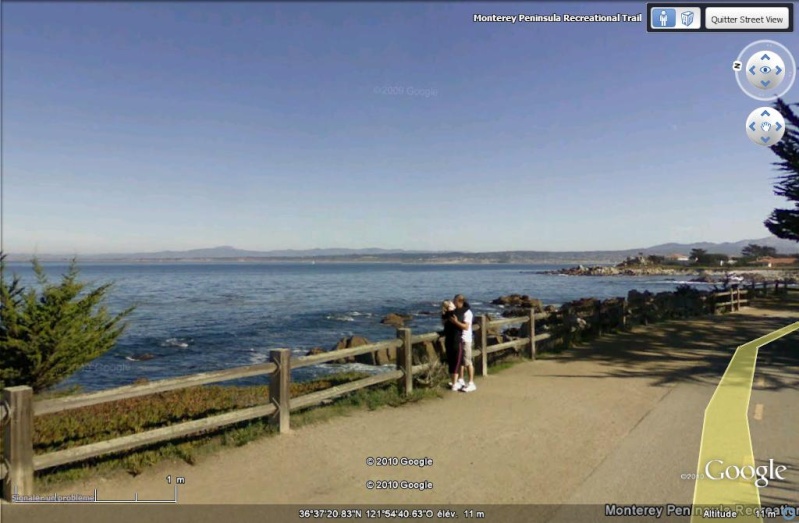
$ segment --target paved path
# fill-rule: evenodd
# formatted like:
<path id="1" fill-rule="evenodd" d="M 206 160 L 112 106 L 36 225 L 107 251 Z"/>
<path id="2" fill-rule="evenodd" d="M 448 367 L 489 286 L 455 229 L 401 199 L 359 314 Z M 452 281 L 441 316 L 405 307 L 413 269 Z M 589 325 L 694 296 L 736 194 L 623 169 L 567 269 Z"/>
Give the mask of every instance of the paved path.
<path id="1" fill-rule="evenodd" d="M 181 462 L 161 464 L 135 478 L 125 475 L 58 488 L 60 492 L 91 493 L 96 488 L 101 499 L 159 499 L 171 498 L 174 489 L 164 481 L 167 474 L 185 477 L 187 483 L 178 489 L 182 504 L 454 504 L 471 505 L 508 504 L 545 504 L 534 520 L 573 521 L 575 516 L 558 504 L 691 504 L 695 483 L 680 476 L 696 472 L 704 410 L 736 347 L 799 319 L 799 306 L 789 310 L 747 309 L 734 314 L 640 328 L 629 333 L 601 338 L 556 358 L 524 363 L 479 380 L 476 393 L 447 393 L 444 398 L 405 406 L 357 413 L 215 454 L 192 466 Z M 786 482 L 764 489 L 763 502 L 790 502 L 798 505 L 799 448 L 794 437 L 799 423 L 799 356 L 799 337 L 796 333 L 760 350 L 751 404 L 754 453 L 758 462 L 773 458 L 792 467 Z M 368 480 L 430 481 L 434 488 L 427 490 L 369 490 L 365 486 Z M 431 467 L 367 467 L 367 457 L 432 458 Z"/>

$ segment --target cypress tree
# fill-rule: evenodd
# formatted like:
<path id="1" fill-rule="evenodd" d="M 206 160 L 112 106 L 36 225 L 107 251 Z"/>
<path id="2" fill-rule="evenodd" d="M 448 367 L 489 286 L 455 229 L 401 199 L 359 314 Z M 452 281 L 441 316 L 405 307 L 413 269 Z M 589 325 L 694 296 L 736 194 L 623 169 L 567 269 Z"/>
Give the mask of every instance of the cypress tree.
<path id="1" fill-rule="evenodd" d="M 774 194 L 785 198 L 791 203 L 793 208 L 775 209 L 764 223 L 770 232 L 780 238 L 799 241 L 799 118 L 791 107 L 799 104 L 787 104 L 779 98 L 774 104 L 774 108 L 782 114 L 786 125 L 785 134 L 781 140 L 770 148 L 781 160 L 773 164 L 783 173 L 778 178 L 774 188 Z"/>
<path id="2" fill-rule="evenodd" d="M 84 365 L 105 353 L 113 347 L 128 325 L 123 321 L 135 308 L 131 307 L 115 315 L 110 313 L 104 303 L 112 283 L 105 284 L 89 289 L 88 284 L 78 280 L 79 272 L 74 258 L 59 283 L 51 283 L 37 259 L 32 262 L 39 289 L 24 288 L 18 275 L 6 278 L 5 255 L 0 255 L 0 387 L 27 385 L 38 391 L 45 390 L 68 377 Z"/>

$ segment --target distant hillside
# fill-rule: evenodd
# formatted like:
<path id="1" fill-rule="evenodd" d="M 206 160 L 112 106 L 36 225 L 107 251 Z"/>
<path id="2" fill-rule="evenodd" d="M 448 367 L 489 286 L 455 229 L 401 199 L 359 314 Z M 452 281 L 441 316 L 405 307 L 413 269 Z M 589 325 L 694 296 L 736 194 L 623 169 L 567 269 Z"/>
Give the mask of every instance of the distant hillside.
<path id="1" fill-rule="evenodd" d="M 147 260 L 197 260 L 230 259 L 272 258 L 289 259 L 300 259 L 345 256 L 376 256 L 397 253 L 404 253 L 423 252 L 417 251 L 391 250 L 374 248 L 368 249 L 335 249 L 283 250 L 259 251 L 244 250 L 229 246 L 177 251 L 166 251 L 131 253 L 113 253 L 78 255 L 79 259 L 86 261 L 124 261 Z M 37 258 L 43 261 L 58 261 L 72 258 L 67 255 L 37 254 Z M 31 260 L 33 254 L 17 254 L 11 253 L 7 256 L 9 261 Z"/>
<path id="2" fill-rule="evenodd" d="M 703 249 L 711 253 L 740 255 L 742 249 L 750 244 L 774 247 L 780 254 L 799 254 L 799 243 L 772 237 L 721 243 L 702 242 L 688 244 L 670 243 L 637 249 L 598 251 L 516 251 L 490 252 L 443 252 L 378 249 L 335 249 L 249 251 L 228 246 L 180 251 L 164 251 L 145 253 L 103 254 L 77 256 L 82 261 L 203 261 L 226 260 L 260 261 L 306 261 L 312 259 L 319 261 L 430 263 L 614 263 L 642 252 L 647 255 L 689 254 L 692 249 Z M 70 256 L 41 254 L 37 257 L 42 261 L 64 261 Z M 22 261 L 32 259 L 30 254 L 9 254 L 8 261 Z"/>
<path id="3" fill-rule="evenodd" d="M 184 259 L 215 258 L 252 258 L 257 257 L 280 258 L 302 258 L 357 255 L 379 255 L 415 251 L 390 250 L 373 248 L 369 249 L 338 249 L 334 248 L 326 249 L 254 251 L 239 249 L 229 246 L 221 246 L 219 247 L 181 251 L 163 251 L 148 253 L 116 254 L 93 255 L 91 259 L 171 259 L 180 258 Z"/>
<path id="4" fill-rule="evenodd" d="M 775 248 L 779 254 L 799 254 L 799 242 L 781 239 L 772 236 L 764 238 L 752 240 L 743 240 L 736 242 L 715 243 L 705 242 L 690 244 L 685 244 L 669 243 L 647 248 L 642 250 L 645 254 L 663 254 L 682 253 L 687 254 L 693 249 L 703 249 L 711 253 L 725 254 L 730 255 L 740 255 L 743 248 L 750 244 L 755 244 Z"/>

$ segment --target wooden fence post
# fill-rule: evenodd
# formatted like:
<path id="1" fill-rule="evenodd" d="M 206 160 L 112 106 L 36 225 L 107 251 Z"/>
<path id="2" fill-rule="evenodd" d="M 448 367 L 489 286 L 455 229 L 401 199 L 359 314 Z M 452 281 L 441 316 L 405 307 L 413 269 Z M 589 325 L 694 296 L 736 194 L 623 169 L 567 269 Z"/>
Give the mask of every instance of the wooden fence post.
<path id="1" fill-rule="evenodd" d="M 536 359 L 536 345 L 535 338 L 536 334 L 535 325 L 535 308 L 531 308 L 529 316 L 529 354 L 531 359 L 534 360 Z"/>
<path id="2" fill-rule="evenodd" d="M 600 299 L 597 299 L 594 305 L 594 310 L 592 314 L 592 323 L 591 327 L 593 332 L 596 337 L 602 337 L 601 321 L 601 317 L 602 303 Z"/>
<path id="3" fill-rule="evenodd" d="M 621 305 L 621 326 L 622 330 L 627 330 L 628 305 L 628 299 L 624 298 Z"/>
<path id="4" fill-rule="evenodd" d="M 574 323 L 575 317 L 575 312 L 571 309 L 566 310 L 568 311 L 564 311 L 563 318 L 564 325 L 565 329 L 565 334 L 563 342 L 564 344 L 564 349 L 571 349 L 573 345 L 573 340 L 576 334 L 572 332 L 572 328 L 576 327 Z"/>
<path id="5" fill-rule="evenodd" d="M 411 337 L 411 329 L 407 328 L 399 328 L 397 331 L 397 337 L 403 341 L 403 345 L 399 348 L 396 360 L 396 368 L 403 371 L 403 377 L 400 382 L 400 390 L 406 395 L 412 394 L 413 388 L 412 348 Z"/>
<path id="6" fill-rule="evenodd" d="M 3 452 L 6 468 L 6 473 L 3 483 L 3 498 L 11 502 L 13 494 L 28 495 L 33 495 L 34 484 L 33 445 L 33 388 L 26 386 L 5 387 L 2 394 L 5 413 L 3 432 Z"/>
<path id="7" fill-rule="evenodd" d="M 273 416 L 272 423 L 279 427 L 279 433 L 287 433 L 290 429 L 290 390 L 291 374 L 290 349 L 272 349 L 270 352 L 270 361 L 276 364 L 277 368 L 271 378 L 270 383 L 269 392 L 271 402 L 279 409 Z"/>
<path id="8" fill-rule="evenodd" d="M 488 376 L 488 355 L 487 351 L 488 347 L 488 319 L 485 314 L 479 317 L 479 328 L 481 340 L 481 376 Z"/>

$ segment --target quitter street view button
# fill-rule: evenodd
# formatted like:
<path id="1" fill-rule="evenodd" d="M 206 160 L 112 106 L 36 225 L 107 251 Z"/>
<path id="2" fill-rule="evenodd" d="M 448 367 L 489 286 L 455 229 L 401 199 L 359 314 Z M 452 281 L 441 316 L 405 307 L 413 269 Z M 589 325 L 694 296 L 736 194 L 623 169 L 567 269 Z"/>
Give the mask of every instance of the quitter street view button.
<path id="1" fill-rule="evenodd" d="M 746 6 L 744 7 L 707 7 L 705 11 L 705 29 L 710 30 L 787 30 L 790 26 L 790 11 L 788 7 Z"/>

